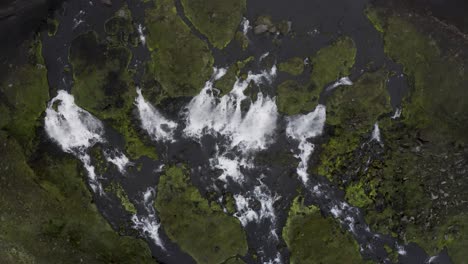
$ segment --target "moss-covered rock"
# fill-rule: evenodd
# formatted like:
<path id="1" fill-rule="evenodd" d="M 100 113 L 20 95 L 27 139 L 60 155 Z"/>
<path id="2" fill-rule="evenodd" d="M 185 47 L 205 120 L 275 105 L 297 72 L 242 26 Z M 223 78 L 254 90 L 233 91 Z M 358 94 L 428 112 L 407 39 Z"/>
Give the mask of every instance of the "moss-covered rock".
<path id="1" fill-rule="evenodd" d="M 232 89 L 237 79 L 241 77 L 241 70 L 248 64 L 254 60 L 254 57 L 251 56 L 246 59 L 242 61 L 239 61 L 230 66 L 227 71 L 225 75 L 218 80 L 214 82 L 214 86 L 218 89 L 220 90 L 220 96 L 222 96 L 230 92 Z"/>
<path id="2" fill-rule="evenodd" d="M 134 26 L 132 23 L 132 18 L 131 13 L 126 4 L 121 9 L 117 11 L 115 15 L 106 21 L 104 25 L 105 31 L 107 35 L 107 39 L 110 44 L 117 45 L 123 45 L 130 44 L 134 46 L 138 44 L 139 38 Z"/>
<path id="3" fill-rule="evenodd" d="M 72 93 L 77 104 L 101 119 L 108 121 L 115 129 L 123 135 L 126 141 L 126 152 L 132 159 L 136 159 L 142 156 L 146 156 L 157 160 L 157 155 L 153 147 L 146 145 L 140 138 L 135 128 L 137 125 L 132 123 L 132 115 L 133 103 L 136 96 L 136 89 L 133 83 L 128 67 L 132 55 L 129 49 L 122 42 L 118 45 L 113 45 L 99 41 L 97 34 L 91 31 L 78 36 L 73 40 L 70 49 L 70 61 L 73 66 L 74 85 L 72 89 Z"/>
<path id="4" fill-rule="evenodd" d="M 341 77 L 349 75 L 351 69 L 354 64 L 356 53 L 356 49 L 353 40 L 347 37 L 342 37 L 330 45 L 321 49 L 313 56 L 311 60 L 313 68 L 310 78 L 306 83 L 300 83 L 294 80 L 286 80 L 277 87 L 277 101 L 279 111 L 289 115 L 293 115 L 313 110 L 316 107 L 320 94 L 327 84 L 337 80 Z M 283 71 L 288 71 L 292 74 L 300 74 L 303 70 L 303 61 L 298 58 L 292 58 L 289 62 L 280 64 L 279 69 Z"/>
<path id="5" fill-rule="evenodd" d="M 340 177 L 334 173 L 346 171 L 349 161 L 353 159 L 354 151 L 360 146 L 362 139 L 361 137 L 370 134 L 380 115 L 391 112 L 390 98 L 386 88 L 388 73 L 383 70 L 364 74 L 354 85 L 337 88 L 327 101 L 327 117 L 326 124 L 333 127 L 333 135 L 323 147 L 318 168 L 318 173 L 327 177 L 332 180 Z"/>
<path id="6" fill-rule="evenodd" d="M 321 49 L 310 59 L 313 67 L 313 72 L 311 76 L 311 80 L 315 86 L 321 89 L 326 85 L 342 77 L 350 75 L 350 71 L 354 64 L 357 51 L 353 40 L 348 37 L 342 37 L 327 47 Z"/>
<path id="7" fill-rule="evenodd" d="M 0 259 L 9 263 L 154 263 L 150 251 L 144 241 L 121 236 L 114 231 L 98 212 L 92 201 L 90 193 L 83 180 L 84 176 L 77 161 L 67 157 L 50 156 L 46 152 L 40 151 L 37 159 L 28 164 L 22 149 L 15 140 L 4 133 L 0 131 L 0 227 L 2 231 L 0 235 Z"/>
<path id="8" fill-rule="evenodd" d="M 446 247 L 454 263 L 463 263 L 466 259 L 466 251 L 461 249 L 467 240 L 466 216 L 468 208 L 459 201 L 468 199 L 468 195 L 465 191 L 468 183 L 465 178 L 468 165 L 465 161 L 468 154 L 466 146 L 466 135 L 468 110 L 463 96 L 467 86 L 465 43 L 457 41 L 457 36 L 446 37 L 452 33 L 430 19 L 415 15 L 398 14 L 388 10 L 378 9 L 366 11 L 371 21 L 382 34 L 386 53 L 393 59 L 402 64 L 410 87 L 409 95 L 402 104 L 402 116 L 395 121 L 387 117 L 380 120 L 379 124 L 383 145 L 377 146 L 369 141 L 370 130 L 379 115 L 388 112 L 382 100 L 374 100 L 367 93 L 377 86 L 368 85 L 366 94 L 361 94 L 348 102 L 340 93 L 349 93 L 355 86 L 340 88 L 327 103 L 327 123 L 333 127 L 330 141 L 323 146 L 318 172 L 327 176 L 346 191 L 346 198 L 353 204 L 361 207 L 371 228 L 379 233 L 390 234 L 407 243 L 414 242 L 421 246 L 432 256 Z M 360 98 L 369 98 L 368 104 L 359 104 Z"/>
<path id="9" fill-rule="evenodd" d="M 33 141 L 36 129 L 39 124 L 39 118 L 45 109 L 49 96 L 49 89 L 47 79 L 47 73 L 42 56 L 42 46 L 40 40 L 33 40 L 26 45 L 28 48 L 28 61 L 21 65 L 17 65 L 10 67 L 5 79 L 0 81 L 0 129 L 5 129 L 11 135 L 15 137 L 27 151 L 31 151 L 34 145 Z"/>
<path id="10" fill-rule="evenodd" d="M 125 191 L 121 185 L 117 182 L 113 182 L 108 186 L 105 189 L 107 193 L 113 193 L 120 202 L 124 210 L 133 215 L 137 213 L 137 211 L 134 205 L 129 199 L 126 192 Z"/>
<path id="11" fill-rule="evenodd" d="M 192 34 L 189 27 L 181 20 L 177 14 L 174 2 L 170 0 L 162 0 L 155 3 L 156 7 L 152 8 L 146 9 L 145 17 L 148 33 L 148 37 L 147 41 L 149 49 L 153 51 L 151 56 L 152 60 L 148 67 L 148 71 L 161 85 L 166 94 L 171 97 L 196 95 L 203 87 L 204 83 L 208 80 L 212 73 L 213 58 L 207 45 L 201 40 Z"/>
<path id="12" fill-rule="evenodd" d="M 188 253 L 199 263 L 221 263 L 235 256 L 244 256 L 247 252 L 247 247 L 246 236 L 238 220 L 223 213 L 222 208 L 214 202 L 210 202 L 201 196 L 197 188 L 192 185 L 185 169 L 180 167 L 169 167 L 160 179 L 158 186 L 155 206 L 159 214 L 163 228 L 171 240 L 177 243 L 184 251 Z"/>
<path id="13" fill-rule="evenodd" d="M 243 12 L 245 11 L 246 5 L 246 0 L 180 0 L 184 8 L 185 14 L 197 29 L 202 33 L 207 36 L 211 43 L 217 48 L 222 49 L 233 39 L 236 31 L 241 21 Z"/>
<path id="14" fill-rule="evenodd" d="M 364 263 L 359 253 L 359 246 L 353 239 L 351 235 L 342 230 L 337 222 L 330 217 L 324 218 L 317 207 L 313 206 L 305 206 L 301 196 L 294 199 L 290 209 L 287 221 L 282 233 L 285 241 L 291 254 L 290 259 L 290 264 L 299 263 Z"/>
<path id="15" fill-rule="evenodd" d="M 280 63 L 278 66 L 278 70 L 284 72 L 288 73 L 294 76 L 300 75 L 303 72 L 304 68 L 304 62 L 302 58 L 297 57 L 293 57 L 284 62 Z"/>

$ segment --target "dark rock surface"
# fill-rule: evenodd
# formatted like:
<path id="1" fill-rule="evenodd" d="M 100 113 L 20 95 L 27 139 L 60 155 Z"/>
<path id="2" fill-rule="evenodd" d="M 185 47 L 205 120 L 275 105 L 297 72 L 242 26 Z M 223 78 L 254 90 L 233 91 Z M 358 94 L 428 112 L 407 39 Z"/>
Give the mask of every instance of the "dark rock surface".
<path id="1" fill-rule="evenodd" d="M 46 21 L 47 15 L 58 6 L 64 0 L 2 0 L 0 3 L 0 51 L 0 60 L 3 65 L 7 59 L 15 56 L 17 51 L 16 47 L 20 46 L 22 42 L 32 35 L 41 25 L 45 25 Z"/>

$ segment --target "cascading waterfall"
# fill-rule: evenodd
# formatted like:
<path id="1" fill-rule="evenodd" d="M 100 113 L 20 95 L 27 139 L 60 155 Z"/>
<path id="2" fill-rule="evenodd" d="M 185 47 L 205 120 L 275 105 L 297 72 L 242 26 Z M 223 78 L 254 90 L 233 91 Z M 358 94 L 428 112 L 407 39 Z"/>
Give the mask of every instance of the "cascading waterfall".
<path id="1" fill-rule="evenodd" d="M 271 225 L 271 237 L 277 240 L 278 236 L 276 232 L 276 217 L 275 210 L 273 206 L 274 202 L 278 200 L 280 197 L 273 195 L 266 185 L 261 182 L 261 185 L 255 186 L 253 191 L 249 191 L 243 195 L 239 194 L 234 195 L 237 211 L 238 212 L 233 215 L 238 218 L 243 226 L 247 226 L 250 222 L 254 222 L 260 225 L 264 220 L 268 221 Z M 249 202 L 258 202 L 260 205 L 260 209 L 258 212 L 249 207 Z"/>
<path id="2" fill-rule="evenodd" d="M 155 189 L 150 187 L 146 191 L 142 193 L 143 201 L 143 206 L 145 210 L 145 215 L 139 216 L 136 214 L 132 216 L 133 227 L 138 230 L 139 230 L 154 242 L 158 246 L 165 251 L 165 248 L 159 234 L 160 224 L 153 206 L 156 195 Z"/>
<path id="3" fill-rule="evenodd" d="M 125 156 L 122 152 L 118 151 L 104 151 L 104 155 L 106 159 L 106 161 L 115 165 L 121 174 L 125 174 L 126 170 L 126 167 L 132 165 L 132 161 L 131 163 L 127 156 Z"/>
<path id="4" fill-rule="evenodd" d="M 174 141 L 174 132 L 177 127 L 177 123 L 174 122 L 165 118 L 158 110 L 145 100 L 142 94 L 141 89 L 137 88 L 137 97 L 135 100 L 135 104 L 138 110 L 142 128 L 145 129 L 152 139 L 156 141 Z"/>
<path id="5" fill-rule="evenodd" d="M 299 153 L 295 156 L 301 160 L 297 169 L 297 173 L 306 188 L 315 199 L 321 201 L 321 209 L 327 211 L 344 226 L 356 239 L 360 245 L 361 252 L 372 255 L 377 249 L 372 243 L 380 244 L 382 247 L 389 243 L 381 235 L 372 233 L 359 209 L 339 199 L 332 199 L 333 195 L 336 191 L 331 185 L 325 185 L 316 181 L 312 181 L 307 171 L 308 167 L 307 163 L 314 149 L 314 144 L 309 141 L 322 134 L 326 118 L 326 110 L 324 105 L 318 105 L 314 111 L 305 115 L 294 116 L 287 119 L 288 122 L 286 132 L 287 136 L 294 141 L 299 142 L 298 147 Z M 400 245 L 397 241 L 392 241 L 393 245 L 401 256 L 406 254 L 405 245 Z M 380 131 L 376 122 L 372 135 L 372 139 L 380 143 Z M 388 258 L 385 263 L 389 262 Z"/>
<path id="6" fill-rule="evenodd" d="M 103 124 L 95 117 L 83 109 L 77 106 L 74 102 L 74 97 L 65 91 L 60 89 L 57 95 L 49 102 L 46 110 L 45 125 L 45 130 L 49 137 L 61 147 L 63 151 L 74 155 L 83 162 L 83 164 L 88 173 L 89 183 L 95 193 L 103 194 L 102 187 L 98 180 L 94 166 L 91 165 L 91 159 L 87 151 L 90 147 L 97 143 L 106 141 L 102 136 L 104 132 Z"/>
<path id="7" fill-rule="evenodd" d="M 314 144 L 307 141 L 310 139 L 316 137 L 322 134 L 326 118 L 326 109 L 324 105 L 318 105 L 314 111 L 306 115 L 299 115 L 287 118 L 288 124 L 287 122 L 286 135 L 295 140 L 299 141 L 299 147 L 300 153 L 295 156 L 300 159 L 300 162 L 297 169 L 298 175 L 303 183 L 307 185 L 308 179 L 308 175 L 307 171 L 308 167 L 308 161 L 314 150 Z"/>

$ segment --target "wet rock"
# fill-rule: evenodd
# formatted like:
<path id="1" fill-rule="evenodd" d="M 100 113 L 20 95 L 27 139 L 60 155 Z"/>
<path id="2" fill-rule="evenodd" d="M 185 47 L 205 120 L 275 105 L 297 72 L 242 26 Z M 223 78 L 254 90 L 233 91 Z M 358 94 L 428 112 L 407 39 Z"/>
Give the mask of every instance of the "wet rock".
<path id="1" fill-rule="evenodd" d="M 254 30 L 254 34 L 258 34 L 256 35 L 264 33 L 268 31 L 268 26 L 266 25 L 258 25 L 256 26 L 255 26 Z"/>

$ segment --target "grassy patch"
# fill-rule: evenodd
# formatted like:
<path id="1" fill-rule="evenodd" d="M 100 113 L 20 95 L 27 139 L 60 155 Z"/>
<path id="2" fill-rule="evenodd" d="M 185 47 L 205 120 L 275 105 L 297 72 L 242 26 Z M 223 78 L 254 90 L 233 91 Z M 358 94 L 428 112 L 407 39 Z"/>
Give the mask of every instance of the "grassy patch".
<path id="1" fill-rule="evenodd" d="M 145 20 L 148 32 L 148 47 L 153 51 L 151 56 L 152 58 L 148 68 L 149 73 L 161 84 L 162 88 L 169 97 L 186 96 L 195 96 L 203 87 L 204 83 L 208 80 L 212 73 L 213 58 L 207 45 L 201 40 L 192 34 L 188 26 L 178 17 L 173 1 L 169 0 L 162 0 L 155 3 L 156 7 L 151 9 L 146 9 Z"/>
<path id="2" fill-rule="evenodd" d="M 0 235 L 0 259 L 9 263 L 155 263 L 147 246 L 142 240 L 121 236 L 114 231 L 98 212 L 92 201 L 92 198 L 83 180 L 84 176 L 77 161 L 67 157 L 53 157 L 41 150 L 37 159 L 28 164 L 20 146 L 13 138 L 9 138 L 5 133 L 0 133 L 0 199 L 1 203 L 0 218 L 0 227 L 2 231 Z"/>
<path id="3" fill-rule="evenodd" d="M 155 205 L 161 219 L 161 223 L 170 239 L 177 243 L 182 249 L 188 253 L 199 263 L 221 263 L 232 257 L 239 255 L 242 256 L 247 253 L 247 246 L 245 234 L 238 220 L 223 213 L 222 209 L 217 203 L 211 203 L 201 196 L 197 188 L 192 185 L 185 169 L 178 167 L 170 167 L 160 179 L 158 186 L 157 197 Z"/>
<path id="4" fill-rule="evenodd" d="M 304 206 L 301 197 L 296 197 L 290 209 L 286 225 L 283 230 L 283 237 L 288 247 L 291 254 L 290 259 L 290 264 L 299 263 L 364 263 L 359 253 L 359 249 L 358 245 L 349 234 L 345 233 L 331 217 L 324 218 L 317 207 L 313 206 Z"/>
<path id="5" fill-rule="evenodd" d="M 280 84 L 277 88 L 277 99 L 279 111 L 288 115 L 293 115 L 313 110 L 316 106 L 321 92 L 325 86 L 341 77 L 349 75 L 351 69 L 354 64 L 356 53 L 356 49 L 353 40 L 347 37 L 342 37 L 330 45 L 321 49 L 313 56 L 311 60 L 313 68 L 309 81 L 304 84 L 293 80 L 288 80 Z M 303 71 L 303 61 L 299 62 L 299 58 L 293 58 L 288 61 L 279 65 L 279 69 L 294 74 L 298 74 Z"/>
<path id="6" fill-rule="evenodd" d="M 112 44 L 105 42 L 100 42 L 95 32 L 91 31 L 78 36 L 73 41 L 70 48 L 70 61 L 73 66 L 74 85 L 72 92 L 78 105 L 89 111 L 101 119 L 108 121 L 117 131 L 123 135 L 126 141 L 126 152 L 132 159 L 136 159 L 142 156 L 146 156 L 153 159 L 158 159 L 154 147 L 145 144 L 139 136 L 132 122 L 132 115 L 133 103 L 136 96 L 136 90 L 132 80 L 131 75 L 128 69 L 128 65 L 132 55 L 129 49 L 122 43 L 116 41 Z"/>
<path id="7" fill-rule="evenodd" d="M 211 43 L 217 48 L 222 49 L 233 39 L 241 21 L 242 15 L 246 8 L 246 0 L 181 0 L 186 15 L 197 29 L 202 33 L 207 36 Z"/>

